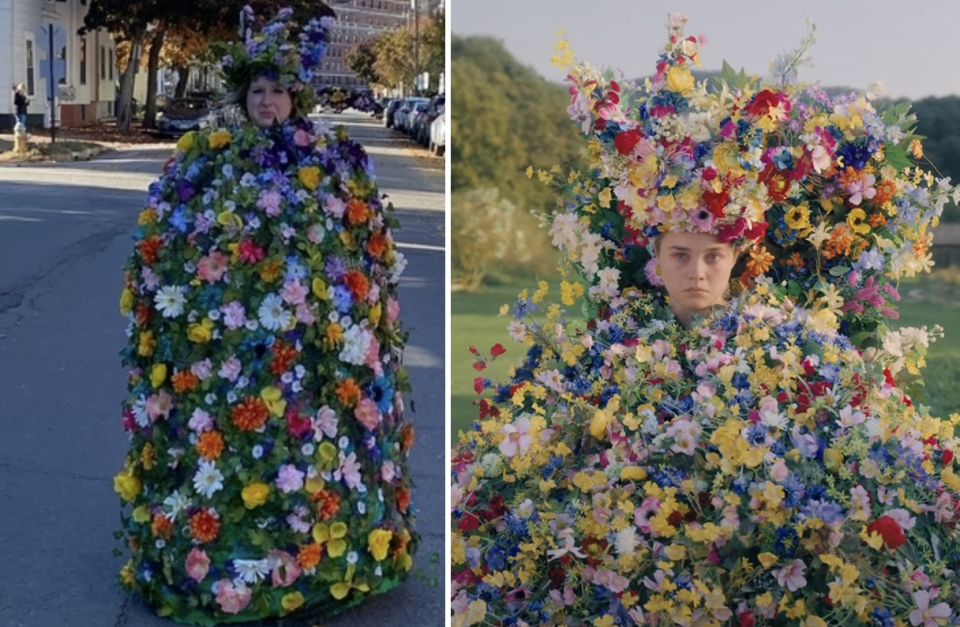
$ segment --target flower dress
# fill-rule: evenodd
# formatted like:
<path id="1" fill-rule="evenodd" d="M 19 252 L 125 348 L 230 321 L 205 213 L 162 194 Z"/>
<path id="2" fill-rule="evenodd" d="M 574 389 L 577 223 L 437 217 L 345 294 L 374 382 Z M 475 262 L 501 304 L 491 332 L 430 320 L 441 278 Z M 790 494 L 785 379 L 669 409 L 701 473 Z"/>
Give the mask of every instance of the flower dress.
<path id="1" fill-rule="evenodd" d="M 510 330 L 526 347 L 507 382 L 477 381 L 494 393 L 480 401 L 480 416 L 453 451 L 452 518 L 453 625 L 732 625 L 919 624 L 956 615 L 960 600 L 954 572 L 960 567 L 960 482 L 954 461 L 960 442 L 953 435 L 955 421 L 934 419 L 895 384 L 896 358 L 877 351 L 862 353 L 837 331 L 837 317 L 827 310 L 811 313 L 759 286 L 686 330 L 649 295 L 617 299 L 600 315 L 586 321 L 566 321 L 552 308 L 550 324 L 522 313 L 534 303 L 525 299 Z M 902 359 L 920 350 L 932 334 L 917 329 L 896 331 Z M 489 360 L 478 355 L 474 365 L 484 370 Z"/>
<path id="2" fill-rule="evenodd" d="M 310 609 L 332 613 L 397 585 L 410 570 L 417 541 L 407 458 L 413 439 L 412 425 L 404 419 L 402 393 L 409 388 L 400 357 L 406 337 L 400 327 L 397 281 L 406 263 L 391 239 L 396 224 L 380 200 L 369 157 L 341 131 L 318 134 L 309 120 L 299 118 L 268 130 L 248 125 L 186 134 L 149 191 L 126 268 L 121 310 L 129 317 L 128 344 L 121 356 L 129 371 L 129 395 L 123 405 L 123 425 L 130 437 L 129 453 L 114 486 L 129 507 L 123 517 L 123 534 L 133 556 L 120 572 L 123 585 L 140 593 L 159 614 L 183 622 L 205 624 L 254 620 Z"/>

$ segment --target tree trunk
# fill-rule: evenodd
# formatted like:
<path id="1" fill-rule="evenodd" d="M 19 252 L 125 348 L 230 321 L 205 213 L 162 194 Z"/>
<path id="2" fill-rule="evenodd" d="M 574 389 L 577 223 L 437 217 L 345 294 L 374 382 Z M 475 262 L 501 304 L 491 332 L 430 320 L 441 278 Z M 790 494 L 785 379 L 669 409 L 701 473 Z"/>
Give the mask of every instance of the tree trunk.
<path id="1" fill-rule="evenodd" d="M 182 98 L 185 96 L 186 88 L 188 84 L 191 68 L 188 64 L 184 66 L 176 68 L 178 79 L 174 94 L 174 98 Z"/>
<path id="2" fill-rule="evenodd" d="M 159 65 L 160 55 L 165 34 L 165 28 L 159 28 L 154 33 L 151 42 L 148 63 L 148 73 L 147 90 L 143 126 L 147 128 L 155 128 L 156 124 L 157 104 L 156 105 L 158 82 L 157 77 Z"/>
<path id="3" fill-rule="evenodd" d="M 134 81 L 136 67 L 139 61 L 137 55 L 144 39 L 144 31 L 135 34 L 131 40 L 130 55 L 126 68 L 120 77 L 120 91 L 117 109 L 117 129 L 122 132 L 129 132 L 132 119 L 132 104 Z"/>

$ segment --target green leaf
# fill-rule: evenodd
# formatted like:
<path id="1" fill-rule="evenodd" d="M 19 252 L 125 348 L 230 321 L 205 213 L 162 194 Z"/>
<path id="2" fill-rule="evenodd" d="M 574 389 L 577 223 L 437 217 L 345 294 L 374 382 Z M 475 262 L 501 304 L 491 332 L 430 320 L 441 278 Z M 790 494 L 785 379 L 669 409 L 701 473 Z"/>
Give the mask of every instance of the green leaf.
<path id="1" fill-rule="evenodd" d="M 912 163 L 909 159 L 906 151 L 903 147 L 891 145 L 884 148 L 885 160 L 885 164 L 894 167 L 897 171 L 901 171 L 904 168 L 912 166 Z"/>
<path id="2" fill-rule="evenodd" d="M 833 268 L 829 272 L 832 276 L 839 277 L 845 275 L 851 268 L 847 266 L 837 266 Z"/>

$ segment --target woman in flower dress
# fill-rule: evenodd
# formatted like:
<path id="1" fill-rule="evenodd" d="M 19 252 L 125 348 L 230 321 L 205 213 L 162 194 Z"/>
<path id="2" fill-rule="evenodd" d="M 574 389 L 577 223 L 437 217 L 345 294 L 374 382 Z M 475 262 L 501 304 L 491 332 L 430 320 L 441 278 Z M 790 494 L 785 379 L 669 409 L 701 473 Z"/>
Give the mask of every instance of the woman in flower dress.
<path id="1" fill-rule="evenodd" d="M 479 417 L 452 452 L 452 625 L 764 625 L 943 625 L 957 621 L 960 600 L 955 574 L 960 567 L 960 480 L 954 464 L 960 441 L 952 435 L 960 415 L 943 421 L 911 401 L 923 354 L 938 329 L 890 329 L 896 277 L 922 271 L 930 232 L 949 197 L 960 199 L 957 189 L 923 174 L 908 159 L 913 121 L 903 112 L 878 113 L 864 95 L 836 97 L 792 82 L 813 38 L 774 64 L 775 80 L 764 85 L 732 74 L 709 90 L 692 77 L 700 42 L 682 33 L 685 17 L 676 15 L 654 77 L 644 91 L 575 60 L 565 41 L 556 53 L 572 84 L 570 114 L 589 142 L 584 168 L 562 178 L 566 209 L 554 215 L 550 235 L 581 282 L 561 281 L 559 303 L 549 303 L 550 284 L 520 294 L 509 329 L 523 347 L 506 382 L 478 377 Z M 484 372 L 505 350 L 496 345 L 489 359 L 477 353 L 474 366 Z M 586 318 L 567 314 L 582 296 Z"/>
<path id="2" fill-rule="evenodd" d="M 381 202 L 368 155 L 341 130 L 320 134 L 303 114 L 311 108 L 313 93 L 310 81 L 324 51 L 329 21 L 310 21 L 296 38 L 286 9 L 246 43 L 233 45 L 224 61 L 225 76 L 244 115 L 240 126 L 185 134 L 149 192 L 126 269 L 121 309 L 130 319 L 124 362 L 129 368 L 129 396 L 124 405 L 124 427 L 130 434 L 130 451 L 114 485 L 126 504 L 123 533 L 133 555 L 120 572 L 123 585 L 138 592 L 161 615 L 186 623 L 211 624 L 278 617 L 300 609 L 331 614 L 399 584 L 409 572 L 416 543 L 407 458 L 414 432 L 403 418 L 402 394 L 409 386 L 400 362 L 405 336 L 400 327 L 396 286 L 405 262 L 391 239 L 395 222 Z"/>

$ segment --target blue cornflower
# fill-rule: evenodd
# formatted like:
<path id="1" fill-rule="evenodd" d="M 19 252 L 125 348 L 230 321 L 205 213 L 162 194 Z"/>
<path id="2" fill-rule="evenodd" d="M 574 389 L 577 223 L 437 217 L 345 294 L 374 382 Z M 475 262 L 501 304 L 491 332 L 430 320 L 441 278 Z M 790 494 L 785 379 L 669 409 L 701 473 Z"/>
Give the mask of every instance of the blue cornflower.
<path id="1" fill-rule="evenodd" d="M 614 385 L 605 387 L 601 395 L 601 404 L 604 408 L 611 398 L 620 392 L 619 386 Z"/>
<path id="2" fill-rule="evenodd" d="M 809 518 L 816 518 L 828 525 L 833 525 L 843 520 L 843 509 L 841 505 L 830 500 L 809 499 L 807 505 L 803 506 L 800 511 L 798 517 L 802 520 Z"/>
<path id="3" fill-rule="evenodd" d="M 810 499 L 822 500 L 827 498 L 827 491 L 825 487 L 820 485 L 813 486 L 808 486 L 805 491 L 805 496 Z"/>
<path id="4" fill-rule="evenodd" d="M 776 537 L 773 547 L 774 553 L 781 557 L 790 558 L 795 554 L 799 541 L 799 536 L 794 528 L 790 527 L 778 527 L 775 533 Z"/>
<path id="5" fill-rule="evenodd" d="M 795 507 L 799 505 L 805 494 L 805 487 L 803 483 L 796 474 L 791 474 L 781 483 L 785 493 L 783 502 L 786 507 Z"/>
<path id="6" fill-rule="evenodd" d="M 485 560 L 489 569 L 493 571 L 502 570 L 506 565 L 506 554 L 503 548 L 496 544 L 495 544 L 489 548 L 485 554 Z"/>
<path id="7" fill-rule="evenodd" d="M 734 400 L 741 408 L 742 412 L 754 403 L 755 397 L 748 389 L 742 389 L 735 395 Z"/>
<path id="8" fill-rule="evenodd" d="M 353 304 L 353 296 L 349 289 L 346 286 L 338 285 L 333 288 L 333 303 L 334 307 L 338 312 L 343 313 L 349 312 Z"/>
<path id="9" fill-rule="evenodd" d="M 518 300 L 514 305 L 514 319 L 521 319 L 538 309 L 537 305 L 529 298 L 528 299 Z"/>
<path id="10" fill-rule="evenodd" d="M 188 229 L 189 221 L 186 214 L 186 207 L 183 205 L 179 205 L 171 214 L 169 220 L 172 226 L 182 233 L 186 233 Z"/>
<path id="11" fill-rule="evenodd" d="M 523 537 L 527 536 L 529 532 L 527 526 L 528 520 L 522 517 L 511 510 L 505 517 L 505 521 L 510 532 L 515 535 Z"/>
<path id="12" fill-rule="evenodd" d="M 750 444 L 756 446 L 762 446 L 766 441 L 769 431 L 767 426 L 763 424 L 756 424 L 747 429 L 747 439 Z"/>
<path id="13" fill-rule="evenodd" d="M 560 456 L 551 455 L 548 460 L 547 464 L 541 468 L 541 473 L 544 479 L 550 476 L 554 471 L 562 466 L 563 462 L 563 458 Z"/>
<path id="14" fill-rule="evenodd" d="M 528 349 L 527 356 L 527 362 L 530 366 L 534 366 L 538 364 L 543 354 L 543 350 L 542 346 L 538 344 L 534 344 Z"/>
<path id="15" fill-rule="evenodd" d="M 654 480 L 661 488 L 674 487 L 680 487 L 680 486 L 684 479 L 684 474 L 681 469 L 665 468 L 656 471 L 652 476 Z"/>
<path id="16" fill-rule="evenodd" d="M 870 615 L 870 619 L 872 627 L 894 627 L 896 624 L 892 613 L 889 609 L 879 606 L 874 608 Z"/>
<path id="17" fill-rule="evenodd" d="M 720 319 L 718 323 L 719 326 L 724 332 L 731 333 L 737 330 L 740 322 L 739 317 L 735 312 L 726 312 Z"/>
<path id="18" fill-rule="evenodd" d="M 750 482 L 746 477 L 740 476 L 734 480 L 732 484 L 732 488 L 735 494 L 741 495 L 745 495 L 749 490 Z"/>
<path id="19" fill-rule="evenodd" d="M 510 386 L 505 384 L 497 387 L 497 393 L 493 399 L 495 403 L 503 403 L 507 401 L 511 398 Z"/>
<path id="20" fill-rule="evenodd" d="M 286 268 L 284 278 L 285 281 L 290 281 L 296 279 L 301 279 L 307 277 L 307 269 L 301 262 L 299 257 L 295 255 L 292 255 L 285 258 Z"/>
<path id="21" fill-rule="evenodd" d="M 744 389 L 750 387 L 749 378 L 747 374 L 740 372 L 736 372 L 731 378 L 731 385 L 739 389 Z"/>

